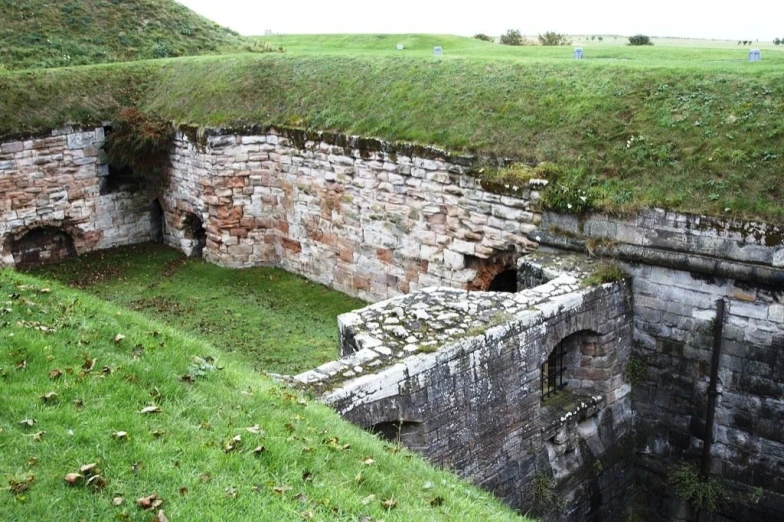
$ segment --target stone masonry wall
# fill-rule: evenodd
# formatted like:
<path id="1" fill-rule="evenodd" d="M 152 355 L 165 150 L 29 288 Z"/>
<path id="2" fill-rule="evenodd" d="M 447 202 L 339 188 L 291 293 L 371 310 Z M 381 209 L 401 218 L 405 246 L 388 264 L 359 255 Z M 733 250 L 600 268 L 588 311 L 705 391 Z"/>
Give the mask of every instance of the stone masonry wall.
<path id="1" fill-rule="evenodd" d="M 634 300 L 634 357 L 643 364 L 644 378 L 634 387 L 633 402 L 636 414 L 637 465 L 646 477 L 642 481 L 648 518 L 659 520 L 692 520 L 695 514 L 677 500 L 668 478 L 680 460 L 698 464 L 702 450 L 717 299 L 726 301 L 711 470 L 730 487 L 716 515 L 703 514 L 703 519 L 740 521 L 784 518 L 784 310 L 784 247 L 782 227 L 650 210 L 628 218 L 589 216 L 579 220 L 573 217 L 545 214 L 539 238 L 548 245 L 559 242 L 544 237 L 548 232 L 571 236 L 569 247 L 581 243 L 585 249 L 611 253 L 623 260 L 622 267 L 632 275 Z"/>
<path id="2" fill-rule="evenodd" d="M 306 136 L 287 131 L 270 130 L 258 135 L 218 135 L 199 140 L 181 133 L 178 137 L 165 207 L 174 236 L 185 213 L 195 213 L 204 221 L 207 232 L 206 259 L 228 267 L 275 265 L 372 302 L 433 285 L 468 287 L 477 279 L 513 266 L 516 256 L 536 245 L 526 236 L 535 230 L 540 216 L 531 208 L 539 193 L 530 187 L 514 187 L 517 198 L 484 191 L 478 178 L 468 175 L 471 158 L 454 157 L 436 149 L 394 147 L 383 142 L 322 134 Z"/>
<path id="3" fill-rule="evenodd" d="M 70 237 L 77 253 L 145 241 L 150 238 L 149 203 L 143 194 L 134 195 L 124 192 L 101 195 L 101 187 L 109 171 L 100 151 L 104 141 L 104 128 L 98 128 L 88 131 L 65 128 L 54 131 L 48 136 L 0 144 L 0 266 L 13 266 L 15 262 L 13 253 L 15 243 L 32 231 L 43 228 L 62 231 Z M 32 248 L 46 247 L 46 243 L 39 243 Z M 53 234 L 39 234 L 44 238 Z"/>
<path id="4" fill-rule="evenodd" d="M 631 302 L 626 283 L 609 284 L 599 288 L 580 289 L 580 277 L 569 271 L 542 285 L 515 293 L 464 292 L 445 288 L 428 289 L 379 303 L 340 317 L 343 353 L 351 354 L 294 378 L 319 393 L 347 419 L 369 429 L 398 422 L 401 442 L 435 462 L 455 470 L 522 510 L 534 508 L 547 520 L 580 520 L 601 519 L 612 520 L 624 502 L 611 501 L 629 477 L 605 475 L 603 484 L 595 464 L 603 459 L 608 470 L 620 460 L 611 452 L 631 430 L 630 388 L 622 376 L 631 348 Z M 571 386 L 547 401 L 540 398 L 540 368 L 559 341 L 579 338 L 588 342 L 570 344 Z M 554 480 L 557 498 L 537 498 L 533 484 Z"/>

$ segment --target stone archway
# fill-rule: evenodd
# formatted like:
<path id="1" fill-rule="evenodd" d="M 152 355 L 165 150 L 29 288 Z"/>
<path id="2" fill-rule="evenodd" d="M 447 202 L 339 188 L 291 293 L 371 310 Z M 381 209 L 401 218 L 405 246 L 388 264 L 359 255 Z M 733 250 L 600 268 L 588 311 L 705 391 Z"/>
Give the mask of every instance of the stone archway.
<path id="1" fill-rule="evenodd" d="M 473 291 L 486 291 L 517 292 L 517 268 L 516 264 L 519 256 L 517 252 L 510 251 L 501 253 L 487 259 L 483 259 L 472 256 L 466 256 L 466 268 L 477 270 L 477 274 L 473 281 L 466 285 L 466 290 Z"/>
<path id="2" fill-rule="evenodd" d="M 17 234 L 13 238 L 9 238 L 7 250 L 10 250 L 17 268 L 26 268 L 39 265 L 55 263 L 69 258 L 76 257 L 77 253 L 74 237 L 62 228 L 53 226 L 38 226 Z"/>

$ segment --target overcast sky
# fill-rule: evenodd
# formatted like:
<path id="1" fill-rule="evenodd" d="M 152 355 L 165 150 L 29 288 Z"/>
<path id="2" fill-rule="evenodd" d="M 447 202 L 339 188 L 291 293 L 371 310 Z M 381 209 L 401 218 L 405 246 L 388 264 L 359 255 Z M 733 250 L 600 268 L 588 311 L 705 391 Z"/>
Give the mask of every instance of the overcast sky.
<path id="1" fill-rule="evenodd" d="M 268 29 L 278 33 L 441 33 L 471 35 L 480 32 L 497 36 L 510 28 L 518 28 L 525 34 L 535 34 L 549 30 L 572 34 L 611 34 L 630 35 L 640 33 L 658 36 L 696 37 L 737 40 L 744 39 L 767 41 L 784 36 L 784 2 L 780 0 L 737 1 L 717 0 L 637 0 L 551 1 L 479 0 L 465 1 L 391 0 L 387 1 L 351 0 L 328 2 L 321 0 L 297 0 L 264 2 L 257 0 L 178 0 L 183 4 L 207 17 L 244 34 L 259 35 Z"/>

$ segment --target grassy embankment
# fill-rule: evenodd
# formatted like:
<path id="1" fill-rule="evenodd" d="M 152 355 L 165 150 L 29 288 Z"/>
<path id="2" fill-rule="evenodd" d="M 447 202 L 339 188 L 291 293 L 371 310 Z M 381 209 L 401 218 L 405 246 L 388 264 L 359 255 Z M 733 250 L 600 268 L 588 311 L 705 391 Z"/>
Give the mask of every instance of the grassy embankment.
<path id="1" fill-rule="evenodd" d="M 403 520 L 514 520 L 516 516 L 489 495 L 426 463 L 422 460 L 343 421 L 332 411 L 297 395 L 253 371 L 235 356 L 221 352 L 205 341 L 83 293 L 10 271 L 0 271 L 0 456 L 0 477 L 7 489 L 0 492 L 0 519 L 7 521 L 40 520 L 164 520 L 155 515 L 162 508 L 169 520 Z M 137 500 L 156 494 L 164 503 L 151 511 L 138 507 Z"/>
<path id="2" fill-rule="evenodd" d="M 232 31 L 198 15 L 177 2 L 168 0 L 70 0 L 59 2 L 44 0 L 0 1 L 0 70 L 45 67 L 56 67 L 215 53 L 225 51 L 239 51 L 262 47 Z"/>
<path id="3" fill-rule="evenodd" d="M 432 36 L 337 37 L 279 37 L 273 40 L 286 46 L 287 54 L 201 57 L 35 72 L 0 74 L 0 136 L 32 132 L 69 121 L 84 122 L 110 119 L 121 105 L 135 104 L 178 122 L 205 125 L 267 124 L 290 125 L 443 146 L 456 151 L 468 150 L 514 157 L 527 163 L 554 162 L 560 172 L 551 187 L 588 191 L 591 207 L 611 211 L 630 211 L 647 206 L 784 223 L 781 176 L 784 165 L 784 73 L 784 51 L 766 49 L 763 63 L 747 63 L 744 48 L 658 46 L 638 48 L 609 44 L 586 50 L 586 60 L 572 61 L 569 48 L 528 47 L 510 48 L 465 38 Z M 435 43 L 443 44 L 446 55 L 437 59 L 431 55 Z M 402 40 L 408 50 L 395 52 L 394 42 Z"/>
<path id="4" fill-rule="evenodd" d="M 153 243 L 90 253 L 56 265 L 36 269 L 32 272 L 37 276 L 79 288 L 93 295 L 195 335 L 226 352 L 238 352 L 255 370 L 294 375 L 336 358 L 338 354 L 337 315 L 365 306 L 365 303 L 278 269 L 258 268 L 239 270 L 221 268 L 196 259 L 188 259 L 172 249 Z"/>

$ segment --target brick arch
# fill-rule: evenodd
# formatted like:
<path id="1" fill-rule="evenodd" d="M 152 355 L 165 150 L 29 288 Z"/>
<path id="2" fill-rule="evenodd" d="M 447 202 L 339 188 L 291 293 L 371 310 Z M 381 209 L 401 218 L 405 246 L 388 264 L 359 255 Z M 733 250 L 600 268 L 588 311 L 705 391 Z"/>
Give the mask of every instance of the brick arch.
<path id="1" fill-rule="evenodd" d="M 507 251 L 485 259 L 474 257 L 468 257 L 466 262 L 467 268 L 471 268 L 477 270 L 477 274 L 473 281 L 465 285 L 465 289 L 471 291 L 487 291 L 495 278 L 500 274 L 509 270 L 517 270 L 517 261 L 519 254 L 514 251 Z"/>
<path id="2" fill-rule="evenodd" d="M 48 260 L 39 258 L 40 253 L 51 249 L 52 244 L 45 246 L 47 241 L 56 244 L 59 252 L 48 252 L 55 257 L 48 261 L 53 261 L 78 255 L 96 245 L 100 234 L 86 234 L 71 221 L 67 220 L 39 220 L 13 229 L 4 236 L 2 244 L 4 255 L 13 260 L 13 264 L 19 266 L 36 264 Z M 31 234 L 40 231 L 42 244 L 41 252 L 31 252 L 29 256 L 18 250 L 19 243 Z"/>

